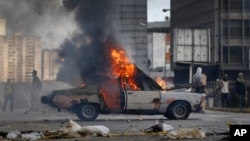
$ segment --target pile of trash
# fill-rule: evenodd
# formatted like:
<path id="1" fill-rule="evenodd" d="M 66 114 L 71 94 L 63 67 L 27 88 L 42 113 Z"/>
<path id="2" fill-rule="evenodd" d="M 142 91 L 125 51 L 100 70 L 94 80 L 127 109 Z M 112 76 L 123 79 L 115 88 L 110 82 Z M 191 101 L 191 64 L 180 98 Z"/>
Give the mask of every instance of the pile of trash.
<path id="1" fill-rule="evenodd" d="M 50 138 L 48 139 L 57 138 L 73 138 L 89 136 L 107 136 L 110 131 L 108 127 L 102 125 L 86 126 L 81 126 L 72 120 L 70 120 L 65 126 L 58 130 L 54 131 L 45 131 L 44 134 L 44 138 Z"/>
<path id="2" fill-rule="evenodd" d="M 174 127 L 170 125 L 166 124 L 165 124 L 163 120 L 156 120 L 156 123 L 152 126 L 144 130 L 143 132 L 137 133 L 134 132 L 130 134 L 126 133 L 127 134 L 110 134 L 110 131 L 108 127 L 101 125 L 85 126 L 81 126 L 73 120 L 69 120 L 63 127 L 57 130 L 53 131 L 42 131 L 44 132 L 28 131 L 22 132 L 18 131 L 4 132 L 0 132 L 0 136 L 3 138 L 10 140 L 22 140 L 29 141 L 40 140 L 40 139 L 44 140 L 68 138 L 79 138 L 89 136 L 100 136 L 104 137 L 121 136 L 145 135 L 150 134 L 163 134 L 166 139 L 179 139 L 206 138 L 205 132 L 200 129 L 196 128 L 182 128 L 174 129 Z"/>
<path id="3" fill-rule="evenodd" d="M 180 128 L 175 130 L 174 130 L 167 134 L 166 138 L 169 139 L 195 139 L 206 138 L 206 136 L 205 132 L 200 129 L 196 128 Z"/>
<path id="4" fill-rule="evenodd" d="M 42 132 L 32 131 L 22 131 L 24 132 L 17 131 L 5 132 L 1 132 L 0 135 L 3 139 L 4 138 L 11 140 L 25 140 L 32 141 L 42 139 L 51 139 L 70 138 L 76 138 L 88 136 L 106 136 L 108 135 L 110 131 L 107 127 L 102 125 L 86 126 L 81 126 L 72 120 L 69 120 L 69 122 L 65 124 L 65 126 L 55 131 L 47 131 L 47 130 Z"/>
<path id="5" fill-rule="evenodd" d="M 149 133 L 160 132 L 168 132 L 174 130 L 174 127 L 170 125 L 165 124 L 163 120 L 156 120 L 156 121 L 155 125 L 152 126 L 144 130 L 145 133 Z"/>
<path id="6" fill-rule="evenodd" d="M 165 133 L 167 139 L 189 139 L 206 138 L 206 136 L 205 132 L 200 129 L 196 128 L 179 128 L 174 130 L 174 127 L 170 125 L 166 124 L 165 124 L 163 120 L 156 120 L 156 124 L 144 130 L 145 133 Z"/>
<path id="7" fill-rule="evenodd" d="M 10 140 L 28 140 L 32 141 L 40 139 L 43 137 L 43 133 L 42 132 L 30 131 L 19 131 L 15 130 L 17 131 L 5 132 L 0 132 L 0 138 L 1 136 L 0 141 L 3 138 Z"/>

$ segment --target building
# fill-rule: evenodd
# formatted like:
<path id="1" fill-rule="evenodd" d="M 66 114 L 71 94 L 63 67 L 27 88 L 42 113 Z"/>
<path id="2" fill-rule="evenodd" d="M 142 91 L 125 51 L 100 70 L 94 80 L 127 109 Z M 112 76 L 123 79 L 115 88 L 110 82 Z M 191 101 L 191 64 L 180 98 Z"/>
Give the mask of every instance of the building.
<path id="1" fill-rule="evenodd" d="M 49 81 L 57 80 L 56 79 L 56 77 L 59 70 L 59 63 L 58 52 L 57 50 L 53 50 L 45 49 L 44 51 L 43 49 L 42 62 L 42 74 L 43 72 L 42 76 L 42 80 Z"/>
<path id="2" fill-rule="evenodd" d="M 175 28 L 194 29 L 210 29 L 210 62 L 206 64 L 194 64 L 194 71 L 197 66 L 202 66 L 203 69 L 208 76 L 208 81 L 212 81 L 216 79 L 226 73 L 230 76 L 230 79 L 236 79 L 237 75 L 240 71 L 244 73 L 246 78 L 250 78 L 249 68 L 250 68 L 250 27 L 250 0 L 171 0 L 171 33 L 172 35 Z M 189 64 L 187 64 L 172 62 L 171 67 L 174 69 L 175 73 L 176 82 L 188 82 L 188 80 L 182 78 L 188 78 L 189 72 L 188 68 Z M 174 48 L 173 43 L 171 51 L 173 55 Z"/>
<path id="3" fill-rule="evenodd" d="M 41 65 L 42 58 L 42 51 L 41 42 L 39 38 L 35 37 L 25 37 L 20 34 L 21 33 L 17 33 L 13 36 L 0 36 L 0 61 L 1 59 L 0 68 L 0 82 L 6 82 L 7 78 L 11 79 L 14 82 L 31 82 L 32 78 L 32 73 L 33 69 L 38 71 L 38 76 L 41 78 L 42 63 Z"/>
<path id="4" fill-rule="evenodd" d="M 143 26 L 140 26 L 139 23 L 147 23 L 147 0 L 114 0 L 114 2 L 118 5 L 115 8 L 114 16 L 115 22 L 115 26 L 117 29 L 120 37 L 119 37 L 125 48 L 130 56 L 137 65 L 144 70 L 148 70 L 147 67 L 147 62 L 148 58 L 147 54 L 147 27 Z"/>
<path id="5" fill-rule="evenodd" d="M 170 69 L 170 36 L 169 32 L 170 26 L 170 22 L 168 21 L 163 21 L 161 22 L 151 22 L 147 24 L 148 32 L 148 58 L 150 61 L 150 76 L 155 77 L 159 76 L 162 77 L 173 77 L 174 74 L 173 73 Z M 165 71 L 164 69 L 165 67 Z"/>
<path id="6" fill-rule="evenodd" d="M 6 35 L 6 20 L 4 19 L 0 19 L 0 36 L 1 36 L 4 35 L 2 36 Z"/>
<path id="7" fill-rule="evenodd" d="M 148 51 L 149 55 L 148 57 L 151 62 L 151 68 L 154 69 L 161 67 L 165 68 L 165 64 L 166 62 L 169 66 L 170 65 L 169 60 L 166 60 L 166 54 L 169 50 L 170 46 L 170 43 L 166 41 L 166 33 L 161 33 L 149 32 L 148 35 Z M 169 67 L 166 68 L 170 69 Z"/>
<path id="8" fill-rule="evenodd" d="M 167 65 L 171 65 L 168 63 L 170 62 L 170 58 L 165 58 L 169 55 L 170 43 L 170 33 L 169 35 L 170 22 L 168 21 L 164 21 L 162 22 L 152 22 L 148 23 L 147 27 L 148 29 L 148 57 L 151 62 L 151 64 L 150 68 L 153 69 L 157 68 L 158 67 L 164 67 L 166 62 Z M 166 68 L 170 69 L 169 67 Z"/>

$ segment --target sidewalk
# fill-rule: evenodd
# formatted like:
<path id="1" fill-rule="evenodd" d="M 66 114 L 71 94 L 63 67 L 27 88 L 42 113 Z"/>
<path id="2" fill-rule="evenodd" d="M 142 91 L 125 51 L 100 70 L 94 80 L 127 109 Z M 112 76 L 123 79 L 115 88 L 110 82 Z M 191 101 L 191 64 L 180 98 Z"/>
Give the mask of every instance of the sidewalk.
<path id="1" fill-rule="evenodd" d="M 228 112 L 243 113 L 250 113 L 250 108 L 241 108 L 243 109 L 237 108 L 228 108 L 214 107 L 207 107 L 206 110 L 221 111 Z"/>

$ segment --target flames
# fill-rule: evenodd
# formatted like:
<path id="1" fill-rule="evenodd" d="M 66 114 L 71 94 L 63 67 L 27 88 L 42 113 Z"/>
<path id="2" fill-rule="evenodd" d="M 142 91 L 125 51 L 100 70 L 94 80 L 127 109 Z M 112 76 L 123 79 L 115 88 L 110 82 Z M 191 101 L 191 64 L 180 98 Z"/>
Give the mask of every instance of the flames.
<path id="1" fill-rule="evenodd" d="M 160 77 L 159 76 L 156 78 L 156 82 L 161 86 L 163 90 L 166 90 L 167 89 L 167 85 L 165 81 Z"/>
<path id="2" fill-rule="evenodd" d="M 103 83 L 101 87 L 100 92 L 102 94 L 106 107 L 111 111 L 118 111 L 122 110 L 120 106 L 120 89 L 118 82 L 116 78 L 121 78 L 122 80 L 121 81 L 126 78 L 127 85 L 122 85 L 123 88 L 128 87 L 133 90 L 138 90 L 139 88 L 136 84 L 134 79 L 136 74 L 136 66 L 132 63 L 131 62 L 127 55 L 125 51 L 120 45 L 113 43 L 107 42 L 106 45 L 108 49 L 108 54 L 110 66 L 111 73 L 111 77 L 115 79 L 109 79 L 107 83 Z"/>
<path id="3" fill-rule="evenodd" d="M 117 76 L 126 77 L 133 77 L 135 73 L 135 68 L 134 64 L 131 64 L 124 50 L 118 50 L 112 49 L 111 52 L 111 56 L 113 61 L 112 62 L 111 66 L 113 71 L 112 70 L 113 75 Z"/>
<path id="4" fill-rule="evenodd" d="M 115 44 L 108 44 L 109 46 L 109 52 L 111 59 L 110 58 L 111 67 L 111 71 L 112 75 L 116 77 L 116 78 L 120 77 L 121 78 L 126 78 L 127 80 L 128 85 L 129 89 L 136 90 L 140 89 L 136 84 L 134 79 L 136 74 L 136 66 L 132 63 L 131 62 L 127 55 L 125 50 L 119 45 Z"/>

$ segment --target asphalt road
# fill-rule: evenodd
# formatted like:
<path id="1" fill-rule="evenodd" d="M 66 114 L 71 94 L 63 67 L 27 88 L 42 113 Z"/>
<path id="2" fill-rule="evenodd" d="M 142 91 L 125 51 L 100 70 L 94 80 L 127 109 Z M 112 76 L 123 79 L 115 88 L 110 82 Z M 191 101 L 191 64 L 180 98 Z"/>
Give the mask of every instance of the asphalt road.
<path id="1" fill-rule="evenodd" d="M 91 125 L 103 125 L 109 128 L 112 134 L 129 133 L 139 133 L 155 124 L 156 120 L 162 118 L 164 119 L 164 123 L 172 126 L 176 129 L 177 128 L 199 128 L 207 133 L 211 133 L 207 138 L 203 139 L 187 139 L 184 141 L 194 141 L 192 140 L 209 141 L 220 140 L 225 137 L 219 133 L 228 132 L 228 123 L 241 124 L 250 124 L 250 113 L 235 113 L 227 112 L 211 111 L 207 110 L 205 114 L 197 113 L 192 113 L 187 120 L 167 120 L 164 116 L 158 115 L 151 116 L 145 115 L 137 116 L 139 115 L 124 115 L 118 114 L 100 115 L 96 121 L 87 122 L 78 120 L 76 116 L 73 114 L 65 112 L 58 112 L 57 113 L 55 109 L 47 110 L 44 114 L 42 111 L 30 112 L 26 114 L 21 110 L 13 112 L 0 112 L 0 131 L 5 131 L 7 132 L 16 130 L 23 131 L 31 130 L 38 131 L 42 131 L 47 130 L 51 131 L 60 129 L 70 118 L 82 126 Z M 154 135 L 134 136 L 122 136 L 106 138 L 107 137 L 92 137 L 84 138 L 84 140 L 115 140 L 119 141 L 126 140 L 151 140 L 155 141 L 162 140 L 166 140 L 163 135 Z"/>

